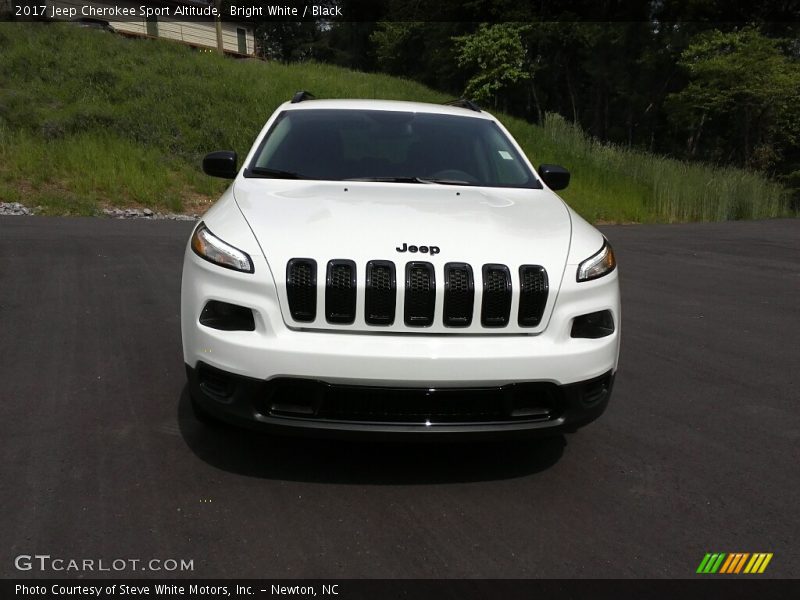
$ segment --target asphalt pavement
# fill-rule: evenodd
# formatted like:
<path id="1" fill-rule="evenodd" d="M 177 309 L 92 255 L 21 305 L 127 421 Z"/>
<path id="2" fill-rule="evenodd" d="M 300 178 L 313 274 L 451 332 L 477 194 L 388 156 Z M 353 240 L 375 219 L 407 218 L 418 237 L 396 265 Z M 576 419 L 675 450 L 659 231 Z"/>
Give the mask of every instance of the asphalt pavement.
<path id="1" fill-rule="evenodd" d="M 193 571 L 165 573 L 127 569 L 94 575 L 133 577 L 377 578 L 692 577 L 706 552 L 774 552 L 765 577 L 800 577 L 800 258 L 800 220 L 704 224 L 603 227 L 617 253 L 622 280 L 623 336 L 620 369 L 609 409 L 601 419 L 578 433 L 539 442 L 491 444 L 406 445 L 282 439 L 227 428 L 211 429 L 193 420 L 187 400 L 180 342 L 179 299 L 182 252 L 193 224 L 187 222 L 0 216 L 0 577 L 92 577 L 92 572 L 18 571 L 15 557 L 36 554 L 76 560 L 193 560 Z"/>

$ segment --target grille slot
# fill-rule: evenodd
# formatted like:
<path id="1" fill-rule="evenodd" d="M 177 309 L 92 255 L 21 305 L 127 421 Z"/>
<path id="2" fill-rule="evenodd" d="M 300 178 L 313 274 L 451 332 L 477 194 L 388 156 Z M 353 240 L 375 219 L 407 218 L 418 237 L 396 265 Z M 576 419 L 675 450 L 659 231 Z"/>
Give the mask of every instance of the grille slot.
<path id="1" fill-rule="evenodd" d="M 433 322 L 435 303 L 435 272 L 432 264 L 425 262 L 409 262 L 406 266 L 406 285 L 404 319 L 405 325 L 413 327 L 429 327 Z"/>
<path id="2" fill-rule="evenodd" d="M 471 324 L 474 304 L 474 281 L 471 266 L 465 263 L 446 263 L 445 268 L 445 287 L 443 317 L 444 325 L 452 327 L 467 327 Z"/>
<path id="3" fill-rule="evenodd" d="M 518 316 L 518 322 L 520 327 L 534 327 L 540 324 L 547 300 L 549 288 L 547 273 L 543 266 L 535 265 L 523 265 L 519 267 L 520 283 L 520 300 Z"/>
<path id="4" fill-rule="evenodd" d="M 304 258 L 293 258 L 287 264 L 286 286 L 290 312 L 294 320 L 302 322 L 313 322 L 316 316 L 317 294 L 316 286 L 317 282 L 317 265 L 315 260 Z"/>
<path id="5" fill-rule="evenodd" d="M 344 324 L 352 324 L 355 319 L 356 293 L 356 264 L 351 260 L 338 259 L 329 261 L 327 267 L 325 301 L 325 313 L 326 319 L 329 323 Z"/>
<path id="6" fill-rule="evenodd" d="M 512 292 L 512 287 L 510 273 L 507 266 L 498 264 L 487 264 L 482 267 L 483 281 L 483 292 L 481 322 L 484 327 L 506 327 L 509 321 Z"/>
<path id="7" fill-rule="evenodd" d="M 437 390 L 433 392 L 422 389 L 395 389 L 344 387 L 331 387 L 325 396 L 319 416 L 325 419 L 361 422 L 374 422 L 422 424 L 427 421 L 435 423 L 480 422 L 507 421 L 513 419 L 504 402 L 502 391 L 498 388 L 487 390 Z"/>
<path id="8" fill-rule="evenodd" d="M 365 322 L 372 325 L 390 325 L 394 323 L 396 304 L 396 277 L 394 264 L 389 261 L 371 261 L 367 262 L 366 279 L 365 302 Z"/>
<path id="9" fill-rule="evenodd" d="M 316 380 L 281 378 L 265 382 L 261 410 L 270 416 L 317 421 L 406 424 L 420 426 L 454 423 L 468 424 L 549 421 L 557 418 L 564 412 L 565 400 L 563 392 L 554 383 L 530 382 L 483 388 L 394 388 L 336 385 Z"/>

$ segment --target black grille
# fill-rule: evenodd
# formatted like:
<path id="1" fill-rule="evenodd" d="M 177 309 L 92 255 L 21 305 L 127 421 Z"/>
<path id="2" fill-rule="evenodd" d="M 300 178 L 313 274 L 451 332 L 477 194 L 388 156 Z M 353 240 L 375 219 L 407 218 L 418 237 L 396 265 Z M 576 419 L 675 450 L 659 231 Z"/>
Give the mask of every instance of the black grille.
<path id="1" fill-rule="evenodd" d="M 356 267 L 354 262 L 350 260 L 330 260 L 327 266 L 325 302 L 325 311 L 326 319 L 329 323 L 350 324 L 355 321 L 356 295 Z"/>
<path id="2" fill-rule="evenodd" d="M 464 263 L 446 263 L 445 268 L 445 287 L 443 317 L 444 325 L 452 327 L 466 327 L 471 324 L 474 304 L 474 282 L 471 266 Z"/>
<path id="3" fill-rule="evenodd" d="M 496 392 L 480 390 L 466 390 L 452 391 L 444 390 L 360 388 L 329 388 L 321 407 L 319 417 L 335 420 L 383 422 L 432 423 L 489 421 L 510 420 L 511 416 Z"/>
<path id="4" fill-rule="evenodd" d="M 483 293 L 481 319 L 482 325 L 486 327 L 505 327 L 509 321 L 512 292 L 512 287 L 509 269 L 506 265 L 492 264 L 483 265 L 482 273 L 483 277 Z"/>
<path id="5" fill-rule="evenodd" d="M 433 265 L 426 262 L 411 262 L 406 264 L 406 286 L 404 320 L 407 326 L 420 327 L 430 326 L 433 322 L 435 303 L 435 275 Z"/>
<path id="6" fill-rule="evenodd" d="M 533 327 L 539 325 L 547 302 L 548 294 L 548 277 L 544 267 L 536 265 L 523 265 L 519 267 L 520 281 L 520 300 L 518 316 L 518 322 L 521 327 Z"/>
<path id="7" fill-rule="evenodd" d="M 396 283 L 395 266 L 391 261 L 371 261 L 367 263 L 365 301 L 365 322 L 372 325 L 392 325 L 395 317 L 396 299 Z"/>
<path id="8" fill-rule="evenodd" d="M 397 295 L 396 267 L 392 261 L 375 260 L 367 262 L 364 287 L 364 322 L 369 325 L 389 326 L 395 323 Z M 356 265 L 352 260 L 337 259 L 327 262 L 324 311 L 327 322 L 335 324 L 351 324 L 355 322 L 358 290 Z M 443 273 L 444 283 L 442 321 L 445 327 L 471 327 L 475 308 L 475 285 L 472 267 L 468 264 L 451 262 L 444 265 Z M 434 266 L 428 262 L 408 262 L 405 268 L 405 283 L 404 324 L 410 327 L 427 327 L 433 325 L 436 302 L 436 278 Z M 509 326 L 512 300 L 512 278 L 508 266 L 500 264 L 485 264 L 482 268 L 483 291 L 480 301 L 481 325 L 490 329 Z M 293 258 L 287 265 L 287 293 L 291 315 L 297 322 L 312 322 L 316 319 L 317 296 L 317 263 L 311 258 Z M 544 267 L 537 265 L 521 265 L 519 269 L 519 292 L 518 323 L 520 327 L 535 327 L 541 324 L 549 293 L 548 275 Z"/>
<path id="9" fill-rule="evenodd" d="M 287 284 L 287 296 L 291 315 L 296 321 L 309 322 L 315 320 L 317 299 L 316 281 L 317 265 L 313 259 L 295 258 L 288 261 L 286 278 Z"/>
<path id="10" fill-rule="evenodd" d="M 564 403 L 563 394 L 556 384 L 540 382 L 512 384 L 498 387 L 464 389 L 442 388 L 391 388 L 331 385 L 320 381 L 285 378 L 268 382 L 262 410 L 273 416 L 281 416 L 302 419 L 380 423 L 400 423 L 415 424 L 503 422 L 524 421 L 546 421 L 558 418 L 563 411 Z"/>

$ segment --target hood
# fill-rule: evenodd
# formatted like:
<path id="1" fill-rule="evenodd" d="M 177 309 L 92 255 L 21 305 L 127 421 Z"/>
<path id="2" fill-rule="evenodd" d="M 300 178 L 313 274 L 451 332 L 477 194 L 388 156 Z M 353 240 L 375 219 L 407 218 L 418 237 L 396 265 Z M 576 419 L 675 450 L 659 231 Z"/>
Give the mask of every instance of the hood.
<path id="1" fill-rule="evenodd" d="M 464 262 L 472 265 L 477 284 L 482 264 L 497 263 L 509 266 L 516 291 L 518 267 L 524 264 L 542 265 L 548 271 L 552 300 L 560 284 L 570 246 L 571 220 L 566 206 L 556 195 L 547 190 L 363 182 L 318 182 L 239 178 L 233 190 L 236 201 L 259 243 L 277 284 L 287 325 L 293 325 L 286 306 L 285 285 L 286 263 L 293 258 L 314 258 L 323 282 L 326 263 L 332 259 L 351 259 L 357 264 L 359 293 L 363 284 L 363 273 L 368 260 L 390 260 L 396 264 L 399 285 L 407 261 L 427 261 L 435 266 L 438 282 L 445 263 Z M 438 248 L 438 253 L 410 252 L 413 248 Z M 549 301 L 542 323 L 542 328 L 549 317 L 553 303 Z M 505 333 L 520 333 L 510 326 Z M 339 328 L 324 323 L 322 328 Z"/>

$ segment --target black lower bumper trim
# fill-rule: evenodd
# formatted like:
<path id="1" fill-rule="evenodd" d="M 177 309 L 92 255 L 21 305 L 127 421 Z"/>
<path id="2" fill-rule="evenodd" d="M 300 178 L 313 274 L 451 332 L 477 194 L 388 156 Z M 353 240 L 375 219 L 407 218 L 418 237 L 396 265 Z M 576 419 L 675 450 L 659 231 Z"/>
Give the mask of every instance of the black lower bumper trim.
<path id="1" fill-rule="evenodd" d="M 420 437 L 508 436 L 571 431 L 592 421 L 601 415 L 607 406 L 615 376 L 611 371 L 590 380 L 562 386 L 545 382 L 523 382 L 494 387 L 466 388 L 406 388 L 336 385 L 314 379 L 282 378 L 265 381 L 236 375 L 199 363 L 197 368 L 186 367 L 192 399 L 204 413 L 230 423 L 286 433 L 302 433 L 323 436 L 349 435 L 361 437 L 389 434 L 403 434 Z"/>

